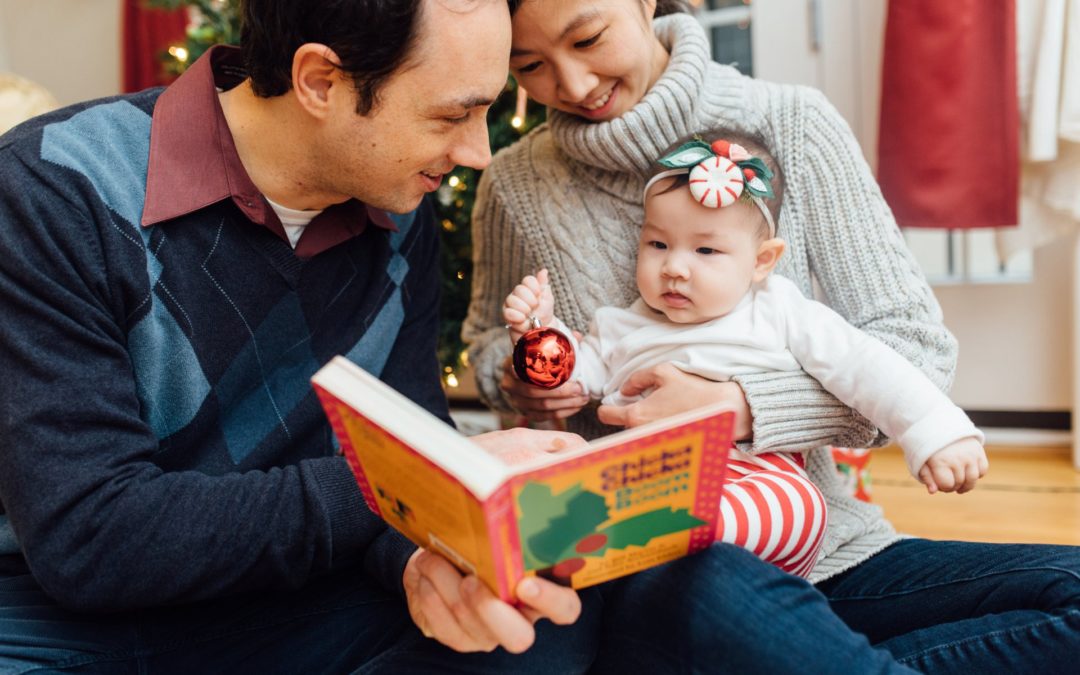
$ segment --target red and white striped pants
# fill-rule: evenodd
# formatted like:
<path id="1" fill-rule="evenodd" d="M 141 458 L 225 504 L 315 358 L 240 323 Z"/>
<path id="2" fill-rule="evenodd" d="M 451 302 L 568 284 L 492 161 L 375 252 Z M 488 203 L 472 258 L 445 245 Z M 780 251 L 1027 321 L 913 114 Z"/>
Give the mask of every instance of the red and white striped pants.
<path id="1" fill-rule="evenodd" d="M 814 565 L 824 537 L 827 513 L 823 494 L 810 480 L 805 471 L 803 454 L 765 453 L 751 456 L 734 448 L 730 450 L 721 507 L 717 540 L 742 547 L 789 573 L 804 577 L 808 576 Z"/>

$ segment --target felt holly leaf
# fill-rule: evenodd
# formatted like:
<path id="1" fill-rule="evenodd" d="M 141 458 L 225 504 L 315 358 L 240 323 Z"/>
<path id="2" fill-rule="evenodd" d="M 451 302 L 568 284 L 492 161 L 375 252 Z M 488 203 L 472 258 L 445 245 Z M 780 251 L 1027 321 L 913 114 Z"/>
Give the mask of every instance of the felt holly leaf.
<path id="1" fill-rule="evenodd" d="M 659 163 L 664 166 L 670 168 L 687 168 L 692 167 L 708 158 L 716 156 L 710 146 L 702 141 L 695 140 L 684 144 L 673 152 L 660 159 Z"/>
<path id="2" fill-rule="evenodd" d="M 768 168 L 764 161 L 757 157 L 752 157 L 749 159 L 737 162 L 737 166 L 741 169 L 751 168 L 757 176 L 767 180 L 774 178 L 773 172 Z"/>
<path id="3" fill-rule="evenodd" d="M 760 178 L 755 176 L 755 177 L 746 183 L 747 187 L 751 189 L 752 193 L 758 196 L 767 196 L 770 190 L 768 185 L 763 182 Z"/>
<path id="4" fill-rule="evenodd" d="M 772 187 L 770 182 L 774 175 L 760 158 L 754 157 L 748 160 L 738 162 L 737 166 L 745 172 L 746 169 L 751 169 L 755 175 L 746 181 L 745 185 L 748 193 L 753 197 L 766 198 L 770 199 L 775 197 Z"/>
<path id="5" fill-rule="evenodd" d="M 537 483 L 528 483 L 517 497 L 523 515 L 518 524 L 526 570 L 541 569 L 556 563 L 583 538 L 595 532 L 597 527 L 610 518 L 604 496 L 584 490 L 579 483 L 558 494 L 553 494 L 549 486 Z"/>

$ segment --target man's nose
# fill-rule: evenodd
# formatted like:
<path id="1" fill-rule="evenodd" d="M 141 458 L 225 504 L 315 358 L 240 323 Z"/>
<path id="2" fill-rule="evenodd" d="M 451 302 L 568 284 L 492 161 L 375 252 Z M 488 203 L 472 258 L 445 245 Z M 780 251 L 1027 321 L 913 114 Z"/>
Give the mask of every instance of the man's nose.
<path id="1" fill-rule="evenodd" d="M 484 169 L 490 164 L 492 157 L 490 147 L 489 134 L 485 116 L 478 116 L 466 123 L 463 135 L 455 145 L 450 155 L 450 159 L 454 164 L 480 170 Z"/>

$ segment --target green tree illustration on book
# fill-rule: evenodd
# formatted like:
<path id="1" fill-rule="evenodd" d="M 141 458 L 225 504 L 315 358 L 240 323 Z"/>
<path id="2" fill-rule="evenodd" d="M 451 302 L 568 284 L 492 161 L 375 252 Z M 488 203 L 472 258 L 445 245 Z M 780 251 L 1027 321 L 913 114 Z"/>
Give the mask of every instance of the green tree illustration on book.
<path id="1" fill-rule="evenodd" d="M 518 522 L 525 570 L 536 570 L 538 575 L 564 585 L 569 585 L 571 576 L 585 566 L 584 557 L 602 557 L 607 551 L 647 545 L 653 538 L 698 527 L 707 523 L 691 514 L 687 509 L 674 510 L 667 506 L 604 525 L 611 519 L 605 498 L 601 495 L 584 489 L 580 483 L 558 494 L 554 494 L 548 485 L 529 482 L 517 497 L 523 516 Z"/>

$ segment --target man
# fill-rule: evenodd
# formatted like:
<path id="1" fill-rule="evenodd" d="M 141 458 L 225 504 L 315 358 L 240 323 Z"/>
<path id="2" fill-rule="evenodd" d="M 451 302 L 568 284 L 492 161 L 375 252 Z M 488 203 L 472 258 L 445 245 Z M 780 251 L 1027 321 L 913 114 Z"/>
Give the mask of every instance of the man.
<path id="1" fill-rule="evenodd" d="M 250 0 L 244 4 L 243 48 L 214 48 L 169 88 L 81 104 L 36 119 L 0 139 L 0 373 L 0 670 L 328 672 L 445 667 L 474 671 L 520 669 L 582 670 L 592 659 L 594 623 L 573 592 L 533 578 L 518 588 L 524 607 L 512 608 L 434 554 L 422 552 L 368 512 L 307 381 L 333 354 L 344 353 L 437 415 L 449 420 L 435 357 L 438 291 L 436 229 L 422 200 L 457 163 L 482 169 L 490 159 L 484 114 L 505 83 L 510 41 L 509 14 L 504 0 Z M 488 444 L 550 441 L 550 435 L 482 438 Z"/>

